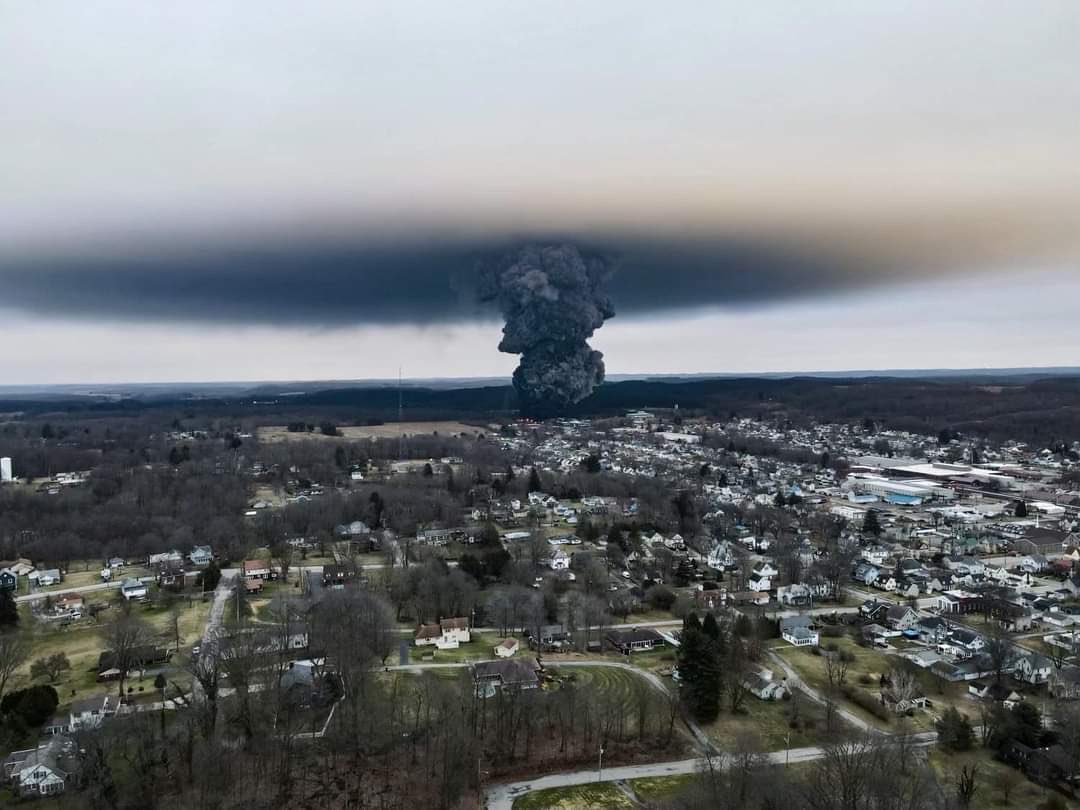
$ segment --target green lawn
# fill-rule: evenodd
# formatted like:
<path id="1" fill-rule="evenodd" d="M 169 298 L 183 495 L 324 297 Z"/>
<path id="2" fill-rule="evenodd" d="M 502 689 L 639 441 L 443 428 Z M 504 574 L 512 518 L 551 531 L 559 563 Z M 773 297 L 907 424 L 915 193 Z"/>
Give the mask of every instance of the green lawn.
<path id="1" fill-rule="evenodd" d="M 498 634 L 477 633 L 473 632 L 470 643 L 460 645 L 457 649 L 447 650 L 438 650 L 433 646 L 421 646 L 409 645 L 409 663 L 446 663 L 495 659 L 494 646 L 505 637 Z M 518 657 L 531 654 L 524 639 L 517 636 L 519 643 Z M 395 650 L 393 663 L 397 663 L 397 654 Z"/>
<path id="2" fill-rule="evenodd" d="M 516 799 L 513 804 L 514 810 L 540 810 L 546 808 L 558 808 L 558 810 L 591 810 L 595 808 L 625 808 L 629 810 L 635 806 L 628 796 L 613 784 L 604 782 L 593 784 L 543 790 L 531 792 Z"/>
<path id="3" fill-rule="evenodd" d="M 694 773 L 673 776 L 644 778 L 630 780 L 628 784 L 635 794 L 643 801 L 652 802 L 664 801 L 672 799 L 685 789 L 695 777 Z"/>

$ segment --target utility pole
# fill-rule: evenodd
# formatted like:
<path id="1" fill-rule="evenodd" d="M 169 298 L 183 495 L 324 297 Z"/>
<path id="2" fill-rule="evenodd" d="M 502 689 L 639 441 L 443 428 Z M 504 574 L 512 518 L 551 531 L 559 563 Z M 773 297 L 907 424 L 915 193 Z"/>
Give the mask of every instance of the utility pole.
<path id="1" fill-rule="evenodd" d="M 403 460 L 404 435 L 402 426 L 403 422 L 403 407 L 402 384 L 402 369 L 399 365 L 398 404 L 399 445 L 398 452 L 399 461 Z"/>
<path id="2" fill-rule="evenodd" d="M 599 748 L 598 773 L 598 782 L 602 782 L 602 759 L 604 751 L 602 743 Z"/>

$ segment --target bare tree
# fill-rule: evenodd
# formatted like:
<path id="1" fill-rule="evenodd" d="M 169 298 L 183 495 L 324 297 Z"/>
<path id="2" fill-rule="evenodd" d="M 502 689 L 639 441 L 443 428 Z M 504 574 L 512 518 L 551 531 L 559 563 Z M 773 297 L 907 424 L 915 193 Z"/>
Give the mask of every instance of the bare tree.
<path id="1" fill-rule="evenodd" d="M 30 640 L 22 633 L 7 631 L 0 633 L 0 698 L 4 695 L 7 684 L 13 675 L 25 662 L 28 658 L 31 650 Z"/>
<path id="2" fill-rule="evenodd" d="M 272 545 L 270 549 L 272 560 L 272 564 L 277 567 L 280 578 L 284 583 L 288 583 L 289 575 L 295 556 L 295 547 L 286 542 L 282 541 Z"/>
<path id="3" fill-rule="evenodd" d="M 113 657 L 113 665 L 119 671 L 118 688 L 119 697 L 122 702 L 124 692 L 124 684 L 130 670 L 141 663 L 141 649 L 151 645 L 155 635 L 151 627 L 144 621 L 130 614 L 122 614 L 105 627 L 103 635 L 104 641 Z"/>

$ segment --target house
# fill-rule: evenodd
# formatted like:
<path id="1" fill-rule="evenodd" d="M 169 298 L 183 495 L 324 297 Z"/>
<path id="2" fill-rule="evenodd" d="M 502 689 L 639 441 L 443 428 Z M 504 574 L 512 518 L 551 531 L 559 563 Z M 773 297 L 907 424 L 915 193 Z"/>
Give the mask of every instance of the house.
<path id="1" fill-rule="evenodd" d="M 328 564 L 323 567 L 322 576 L 322 583 L 324 587 L 339 590 L 343 588 L 355 579 L 357 573 L 355 568 L 349 565 L 343 564 Z"/>
<path id="2" fill-rule="evenodd" d="M 461 643 L 469 643 L 471 639 L 468 618 L 448 618 L 437 624 L 420 625 L 414 637 L 414 645 L 419 646 L 434 646 L 439 650 L 457 649 Z"/>
<path id="3" fill-rule="evenodd" d="M 736 605 L 752 605 L 761 606 L 768 605 L 770 598 L 768 592 L 754 591 L 743 591 L 735 592 L 731 597 Z"/>
<path id="4" fill-rule="evenodd" d="M 35 571 L 28 575 L 28 579 L 35 581 L 38 587 L 47 587 L 58 584 L 62 581 L 62 575 L 60 569 L 49 569 L 47 570 Z"/>
<path id="5" fill-rule="evenodd" d="M 534 658 L 507 658 L 495 661 L 480 662 L 474 665 L 472 673 L 477 694 L 486 697 L 493 695 L 497 690 L 505 688 L 532 689 L 539 687 L 542 668 L 538 660 Z"/>
<path id="6" fill-rule="evenodd" d="M 179 551 L 174 550 L 166 552 L 151 554 L 148 558 L 148 567 L 155 568 L 161 565 L 169 563 L 183 563 L 183 558 Z"/>
<path id="7" fill-rule="evenodd" d="M 185 572 L 182 562 L 170 560 L 157 566 L 156 581 L 159 587 L 178 588 L 183 588 Z"/>
<path id="8" fill-rule="evenodd" d="M 955 627 L 950 634 L 950 643 L 961 648 L 969 654 L 973 654 L 982 651 L 985 647 L 985 641 L 979 634 L 965 628 Z"/>
<path id="9" fill-rule="evenodd" d="M 57 597 L 54 603 L 54 609 L 57 614 L 67 615 L 75 618 L 80 617 L 84 606 L 84 600 L 82 596 L 78 594 L 73 593 L 71 594 L 65 594 Z"/>
<path id="10" fill-rule="evenodd" d="M 767 573 L 768 570 L 775 570 L 768 566 L 759 565 L 754 567 L 747 582 L 747 586 L 751 591 L 764 592 L 769 592 L 772 588 L 772 577 L 776 575 Z"/>
<path id="11" fill-rule="evenodd" d="M 759 699 L 768 701 L 782 699 L 787 691 L 783 683 L 775 680 L 772 671 L 767 669 L 762 669 L 747 674 L 742 683 L 744 688 Z"/>
<path id="12" fill-rule="evenodd" d="M 194 565 L 199 566 L 203 566 L 208 565 L 213 559 L 213 555 L 211 545 L 195 546 L 188 556 L 189 561 Z"/>
<path id="13" fill-rule="evenodd" d="M 570 555 L 558 549 L 551 553 L 548 563 L 550 568 L 555 571 L 563 571 L 569 569 L 571 560 Z"/>
<path id="14" fill-rule="evenodd" d="M 632 652 L 650 650 L 657 646 L 661 646 L 665 643 L 663 637 L 656 631 L 650 628 L 631 628 L 626 630 L 614 629 L 608 631 L 605 637 L 608 642 L 613 648 L 622 653 L 628 655 Z"/>
<path id="15" fill-rule="evenodd" d="M 1017 657 L 1013 674 L 1014 678 L 1033 685 L 1047 683 L 1054 669 L 1053 662 L 1047 657 L 1034 652 L 1030 652 Z"/>
<path id="16" fill-rule="evenodd" d="M 918 632 L 920 640 L 928 644 L 932 645 L 940 643 L 948 638 L 950 631 L 948 624 L 944 619 L 936 616 L 920 619 L 915 628 Z"/>
<path id="17" fill-rule="evenodd" d="M 56 735 L 32 749 L 12 752 L 2 761 L 2 775 L 11 782 L 14 790 L 19 796 L 26 798 L 58 795 L 64 792 L 69 782 L 78 771 L 77 747 L 75 742 L 66 736 Z"/>
<path id="18" fill-rule="evenodd" d="M 261 593 L 264 587 L 264 581 L 259 579 L 246 579 L 244 582 L 245 593 L 251 595 Z"/>
<path id="19" fill-rule="evenodd" d="M 812 617 L 803 615 L 789 617 L 784 617 L 779 620 L 781 637 L 789 643 L 796 647 L 809 646 L 817 646 L 819 642 L 819 635 L 812 627 Z"/>
<path id="20" fill-rule="evenodd" d="M 1016 566 L 1022 572 L 1030 574 L 1038 574 L 1048 569 L 1050 565 L 1048 560 L 1043 554 L 1025 555 Z"/>
<path id="21" fill-rule="evenodd" d="M 67 727 L 68 731 L 72 732 L 99 727 L 104 720 L 116 712 L 116 701 L 114 696 L 106 694 L 100 694 L 73 702 L 68 710 Z"/>
<path id="22" fill-rule="evenodd" d="M 857 565 L 853 573 L 853 579 L 857 582 L 865 586 L 869 586 L 875 584 L 878 580 L 880 576 L 880 569 L 876 566 L 869 563 L 862 562 Z"/>
<path id="23" fill-rule="evenodd" d="M 516 654 L 519 648 L 519 642 L 515 639 L 511 638 L 507 638 L 500 641 L 494 648 L 494 653 L 497 658 L 509 658 Z"/>
<path id="24" fill-rule="evenodd" d="M 271 567 L 268 561 L 260 559 L 246 560 L 242 562 L 242 572 L 245 578 L 249 578 L 268 579 L 272 577 Z"/>
<path id="25" fill-rule="evenodd" d="M 149 666 L 168 662 L 172 655 L 168 650 L 150 645 L 141 645 L 130 652 L 128 670 L 144 670 Z M 97 668 L 97 681 L 113 680 L 120 677 L 121 671 L 115 653 L 109 649 L 100 653 Z"/>
<path id="26" fill-rule="evenodd" d="M 812 606 L 814 594 L 810 586 L 803 584 L 793 584 L 778 587 L 776 593 L 777 599 L 780 604 L 784 606 L 788 606 L 805 607 Z"/>
<path id="27" fill-rule="evenodd" d="M 125 562 L 123 558 L 115 557 L 109 559 L 108 563 L 108 567 L 114 570 L 122 568 L 125 566 Z"/>
<path id="28" fill-rule="evenodd" d="M 148 592 L 146 584 L 138 579 L 134 578 L 125 578 L 121 584 L 121 594 L 125 600 L 142 599 L 146 597 Z"/>
<path id="29" fill-rule="evenodd" d="M 1052 671 L 1047 682 L 1049 692 L 1055 699 L 1064 700 L 1073 700 L 1080 699 L 1080 666 L 1069 665 Z"/>
<path id="30" fill-rule="evenodd" d="M 893 605 L 887 602 L 883 602 L 876 600 L 866 600 L 860 607 L 860 615 L 872 622 L 882 622 L 887 612 Z"/>
<path id="31" fill-rule="evenodd" d="M 18 582 L 18 575 L 14 572 L 8 569 L 0 570 L 0 591 L 13 591 L 17 590 Z"/>
<path id="32" fill-rule="evenodd" d="M 711 568 L 718 570 L 727 570 L 737 565 L 736 559 L 731 544 L 726 541 L 722 541 L 715 544 L 707 557 L 707 565 Z"/>
<path id="33" fill-rule="evenodd" d="M 571 637 L 566 627 L 560 624 L 540 626 L 535 633 L 532 628 L 526 629 L 525 633 L 531 648 L 542 650 L 559 649 L 570 644 Z"/>
<path id="34" fill-rule="evenodd" d="M 1011 709 L 1024 699 L 1015 691 L 999 683 L 987 682 L 977 680 L 968 685 L 968 694 L 982 700 L 986 700 L 1001 703 L 1006 709 Z"/>
<path id="35" fill-rule="evenodd" d="M 911 607 L 904 605 L 898 605 L 888 609 L 885 614 L 885 623 L 894 630 L 903 631 L 913 627 L 919 622 L 919 615 Z"/>

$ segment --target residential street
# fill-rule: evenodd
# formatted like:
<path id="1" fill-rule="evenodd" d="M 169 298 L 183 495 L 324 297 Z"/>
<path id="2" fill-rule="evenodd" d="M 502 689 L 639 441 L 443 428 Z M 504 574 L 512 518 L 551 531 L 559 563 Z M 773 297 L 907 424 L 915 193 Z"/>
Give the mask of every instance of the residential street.
<path id="1" fill-rule="evenodd" d="M 662 777 L 694 773 L 704 764 L 705 760 L 701 758 L 603 769 L 602 778 L 596 769 L 551 775 L 513 783 L 490 786 L 485 795 L 485 807 L 489 810 L 511 810 L 515 799 L 531 791 L 593 783 L 599 781 L 608 782 L 644 778 Z M 772 764 L 779 765 L 811 761 L 821 758 L 825 751 L 819 747 L 810 747 L 770 752 L 766 755 Z M 937 736 L 934 731 L 913 736 L 914 745 L 927 746 L 933 743 Z"/>
<path id="2" fill-rule="evenodd" d="M 121 588 L 122 578 L 114 581 L 97 583 L 91 585 L 55 590 L 41 590 L 33 593 L 15 597 L 17 603 L 36 601 L 67 594 L 79 594 Z M 138 577 L 141 582 L 153 582 L 155 577 L 149 576 Z"/>

